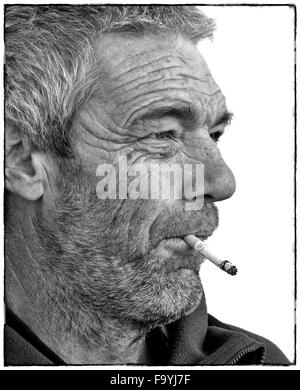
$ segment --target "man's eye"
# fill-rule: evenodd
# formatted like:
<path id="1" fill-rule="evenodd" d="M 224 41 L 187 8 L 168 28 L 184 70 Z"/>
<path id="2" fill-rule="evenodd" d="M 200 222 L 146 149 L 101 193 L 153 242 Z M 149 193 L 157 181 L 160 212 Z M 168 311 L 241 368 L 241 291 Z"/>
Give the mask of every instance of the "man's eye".
<path id="1" fill-rule="evenodd" d="M 211 139 L 215 142 L 218 142 L 220 138 L 223 134 L 222 132 L 218 131 L 215 132 L 210 134 Z"/>
<path id="2" fill-rule="evenodd" d="M 171 139 L 175 138 L 175 132 L 172 130 L 168 131 L 156 133 L 153 133 L 153 137 L 157 139 Z"/>

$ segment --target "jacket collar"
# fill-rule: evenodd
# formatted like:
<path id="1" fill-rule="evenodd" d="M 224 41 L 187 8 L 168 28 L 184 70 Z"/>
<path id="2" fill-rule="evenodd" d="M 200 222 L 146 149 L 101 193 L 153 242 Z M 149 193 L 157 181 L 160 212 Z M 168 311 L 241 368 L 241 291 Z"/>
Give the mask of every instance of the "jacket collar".
<path id="1" fill-rule="evenodd" d="M 152 334 L 148 340 L 149 350 L 153 352 L 149 354 L 147 363 L 153 365 L 230 365 L 253 364 L 260 364 L 264 363 L 265 348 L 264 344 L 256 340 L 247 333 L 225 324 L 219 321 L 207 313 L 205 298 L 202 301 L 195 311 L 188 315 L 171 324 L 167 325 L 168 336 L 164 335 L 158 335 L 157 329 L 154 338 Z"/>

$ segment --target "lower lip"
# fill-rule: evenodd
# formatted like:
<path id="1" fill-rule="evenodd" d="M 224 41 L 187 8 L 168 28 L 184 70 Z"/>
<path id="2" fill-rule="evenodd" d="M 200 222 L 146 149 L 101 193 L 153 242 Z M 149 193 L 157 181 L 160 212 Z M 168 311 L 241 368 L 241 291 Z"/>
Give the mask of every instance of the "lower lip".
<path id="1" fill-rule="evenodd" d="M 187 243 L 181 238 L 176 237 L 174 238 L 169 238 L 162 240 L 166 243 L 171 246 L 175 248 L 182 249 L 188 249 L 189 247 Z"/>

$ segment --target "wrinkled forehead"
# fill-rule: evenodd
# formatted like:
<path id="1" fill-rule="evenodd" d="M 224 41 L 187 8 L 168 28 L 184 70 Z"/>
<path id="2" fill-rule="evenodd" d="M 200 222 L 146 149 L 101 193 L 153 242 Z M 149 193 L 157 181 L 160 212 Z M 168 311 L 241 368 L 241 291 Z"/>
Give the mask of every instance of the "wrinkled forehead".
<path id="1" fill-rule="evenodd" d="M 94 43 L 97 59 L 102 62 L 104 60 L 108 61 L 108 65 L 115 69 L 121 64 L 127 68 L 132 66 L 141 59 L 154 59 L 162 55 L 169 56 L 183 57 L 183 62 L 195 67 L 195 71 L 200 66 L 205 71 L 209 71 L 206 63 L 194 44 L 180 36 L 168 34 L 150 35 L 141 35 L 125 33 L 106 33 L 97 39 Z M 167 59 L 166 64 L 170 63 Z"/>
<path id="2" fill-rule="evenodd" d="M 111 33 L 98 39 L 95 43 L 96 56 L 103 73 L 101 88 L 103 94 L 112 104 L 111 108 L 117 108 L 119 115 L 128 116 L 132 110 L 158 104 L 162 105 L 171 103 L 190 103 L 201 106 L 201 111 L 206 112 L 207 107 L 225 106 L 225 99 L 218 86 L 215 82 L 205 61 L 195 45 L 182 38 L 173 35 L 143 36 L 124 35 L 115 33 Z"/>

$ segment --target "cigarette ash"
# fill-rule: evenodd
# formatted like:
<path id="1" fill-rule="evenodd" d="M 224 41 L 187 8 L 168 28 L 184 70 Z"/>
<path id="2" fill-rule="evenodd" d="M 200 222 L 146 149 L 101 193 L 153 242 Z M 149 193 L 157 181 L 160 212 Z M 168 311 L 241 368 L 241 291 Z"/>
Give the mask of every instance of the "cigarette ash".
<path id="1" fill-rule="evenodd" d="M 231 267 L 226 270 L 227 273 L 231 275 L 236 275 L 238 270 L 237 271 L 237 267 L 233 265 L 231 265 Z"/>

